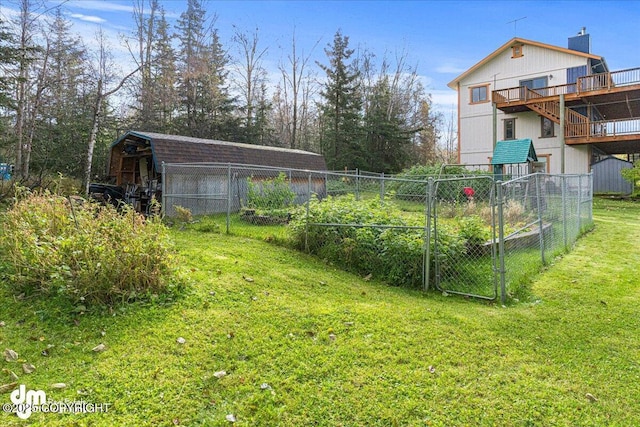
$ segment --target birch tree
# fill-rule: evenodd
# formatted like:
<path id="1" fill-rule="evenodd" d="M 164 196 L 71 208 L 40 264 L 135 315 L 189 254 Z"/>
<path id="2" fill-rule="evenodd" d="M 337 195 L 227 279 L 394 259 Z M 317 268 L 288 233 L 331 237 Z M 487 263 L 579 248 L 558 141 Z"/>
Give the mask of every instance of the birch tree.
<path id="1" fill-rule="evenodd" d="M 266 116 L 266 111 L 269 107 L 265 104 L 266 94 L 267 73 L 262 63 L 268 49 L 259 46 L 258 28 L 251 34 L 242 31 L 234 26 L 234 35 L 232 39 L 236 47 L 239 58 L 233 65 L 233 74 L 232 79 L 235 84 L 235 89 L 240 95 L 241 100 L 240 111 L 244 113 L 242 123 L 243 131 L 239 142 L 258 143 L 267 131 L 263 127 L 267 125 L 266 120 L 260 120 Z"/>
<path id="2" fill-rule="evenodd" d="M 274 99 L 277 134 L 283 145 L 289 148 L 294 148 L 312 149 L 311 123 L 314 119 L 311 99 L 317 94 L 317 88 L 314 77 L 308 67 L 310 62 L 312 53 L 319 42 L 315 44 L 307 55 L 299 50 L 296 39 L 295 28 L 291 41 L 291 49 L 285 62 L 281 62 L 279 66 L 281 77 Z"/>
<path id="3" fill-rule="evenodd" d="M 29 175 L 29 162 L 30 154 L 25 154 L 31 151 L 31 146 L 27 138 L 29 132 L 25 132 L 27 111 L 30 93 L 29 89 L 33 81 L 31 74 L 31 65 L 36 58 L 37 47 L 32 39 L 37 28 L 36 23 L 37 15 L 35 9 L 42 7 L 42 3 L 29 0 L 21 0 L 19 4 L 19 14 L 15 22 L 18 35 L 18 60 L 16 96 L 15 135 L 16 139 L 15 150 L 15 165 L 17 174 L 20 178 L 27 179 Z"/>
<path id="4" fill-rule="evenodd" d="M 140 71 L 141 67 L 140 65 L 121 79 L 118 83 L 110 89 L 108 88 L 115 79 L 113 61 L 107 49 L 107 45 L 104 32 L 100 30 L 96 36 L 99 48 L 96 57 L 95 73 L 96 77 L 95 99 L 92 117 L 92 123 L 87 147 L 83 185 L 86 194 L 88 194 L 90 185 L 94 151 L 96 144 L 97 137 L 101 123 L 102 115 L 109 97 L 119 91 L 130 78 Z"/>

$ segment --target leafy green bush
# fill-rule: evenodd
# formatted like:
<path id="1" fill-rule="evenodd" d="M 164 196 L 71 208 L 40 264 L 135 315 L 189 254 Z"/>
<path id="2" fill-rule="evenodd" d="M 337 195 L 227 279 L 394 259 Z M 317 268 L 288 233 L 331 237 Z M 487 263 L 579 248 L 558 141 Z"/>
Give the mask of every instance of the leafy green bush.
<path id="1" fill-rule="evenodd" d="M 306 209 L 296 209 L 289 225 L 290 236 L 295 247 L 305 250 L 305 234 L 308 233 L 306 241 L 309 251 L 349 270 L 362 274 L 370 274 L 390 284 L 417 287 L 421 286 L 422 280 L 424 245 L 424 226 L 419 220 L 406 217 L 395 205 L 374 200 L 356 201 L 353 195 L 338 198 L 328 197 L 322 201 L 312 200 L 309 207 L 309 223 L 330 224 L 322 226 L 307 225 Z M 439 229 L 438 240 L 440 257 L 453 257 L 464 254 L 465 249 L 464 240 L 458 236 L 449 228 L 444 226 Z M 411 226 L 422 227 L 415 229 L 394 227 L 408 227 Z M 371 227 L 376 224 L 383 227 Z"/>
<path id="2" fill-rule="evenodd" d="M 248 178 L 248 192 L 247 199 L 248 207 L 252 209 L 263 209 L 267 210 L 282 209 L 290 206 L 294 201 L 296 197 L 296 193 L 290 189 L 286 175 L 281 172 L 276 178 L 255 182 L 250 178 Z"/>
<path id="3" fill-rule="evenodd" d="M 486 200 L 491 193 L 491 187 L 494 182 L 490 179 L 475 179 L 478 177 L 492 177 L 491 173 L 483 171 L 475 171 L 469 170 L 461 166 L 448 166 L 445 170 L 443 175 L 439 175 L 441 167 L 439 165 L 433 166 L 423 166 L 417 165 L 401 173 L 395 177 L 407 181 L 395 181 L 390 185 L 390 190 L 394 191 L 399 199 L 406 200 L 424 201 L 426 199 L 427 183 L 428 178 L 441 179 L 460 178 L 465 177 L 470 179 L 457 179 L 449 181 L 442 181 L 438 183 L 437 196 L 438 200 L 445 200 L 453 202 L 466 202 L 467 198 L 462 190 L 466 187 L 472 187 L 474 191 L 474 200 Z"/>
<path id="4" fill-rule="evenodd" d="M 468 216 L 465 216 L 458 219 L 459 231 L 460 236 L 466 240 L 470 245 L 479 245 L 483 244 L 491 239 L 491 228 L 477 215 L 472 215 Z"/>
<path id="5" fill-rule="evenodd" d="M 355 178 L 343 176 L 338 177 L 330 175 L 326 182 L 326 188 L 327 194 L 332 195 L 341 195 L 351 193 L 355 193 Z"/>
<path id="6" fill-rule="evenodd" d="M 621 174 L 623 178 L 632 184 L 632 188 L 633 194 L 637 194 L 638 190 L 638 183 L 640 180 L 640 160 L 633 163 L 633 168 L 622 169 Z"/>
<path id="7" fill-rule="evenodd" d="M 410 200 L 423 201 L 426 199 L 427 181 L 429 177 L 437 178 L 440 170 L 440 165 L 434 166 L 417 165 L 402 172 L 395 177 L 406 181 L 394 181 L 389 185 L 389 190 L 395 192 L 397 197 L 402 200 Z"/>
<path id="8" fill-rule="evenodd" d="M 33 177 L 27 180 L 18 180 L 15 176 L 10 180 L 0 180 L 0 207 L 11 204 L 11 202 L 15 197 L 16 192 L 20 193 L 22 187 L 26 187 L 34 189 L 48 190 L 56 194 L 67 196 L 79 194 L 82 188 L 82 183 L 80 180 L 68 177 L 60 173 L 54 176 L 43 176 Z"/>
<path id="9" fill-rule="evenodd" d="M 175 272 L 172 266 L 174 254 L 166 229 L 159 220 L 144 218 L 129 207 L 123 206 L 121 213 L 109 206 L 101 206 L 78 198 L 72 199 L 46 193 L 18 195 L 16 203 L 0 219 L 3 224 L 3 231 L 0 237 L 0 263 L 4 264 L 5 278 L 16 293 L 40 293 L 46 295 L 62 295 L 73 301 L 88 304 L 109 304 L 148 297 L 174 291 L 180 288 L 173 283 Z"/>

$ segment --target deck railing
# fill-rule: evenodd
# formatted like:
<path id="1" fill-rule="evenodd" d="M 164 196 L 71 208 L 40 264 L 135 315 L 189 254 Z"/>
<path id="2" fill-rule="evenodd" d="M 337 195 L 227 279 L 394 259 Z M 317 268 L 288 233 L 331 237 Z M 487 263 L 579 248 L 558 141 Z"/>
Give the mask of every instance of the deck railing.
<path id="1" fill-rule="evenodd" d="M 576 123 L 567 123 L 567 129 L 566 138 L 586 138 L 603 137 L 614 137 L 626 135 L 636 135 L 640 134 L 640 117 L 633 119 L 624 119 L 588 122 Z"/>
<path id="2" fill-rule="evenodd" d="M 636 84 L 640 84 L 640 68 L 634 68 L 632 69 L 623 70 L 607 73 L 603 73 L 580 77 L 577 84 L 580 93 L 590 91 L 607 89 L 608 90 L 614 87 L 621 87 Z"/>
<path id="3" fill-rule="evenodd" d="M 572 110 L 566 108 L 565 127 L 565 137 L 579 137 L 588 136 L 589 130 L 589 121 L 587 117 Z"/>
<path id="4" fill-rule="evenodd" d="M 562 94 L 581 93 L 592 91 L 626 86 L 636 84 L 640 84 L 640 68 L 635 68 L 606 73 L 595 74 L 578 78 L 576 83 L 552 86 L 532 90 L 522 86 L 492 91 L 492 101 L 499 104 L 508 103 L 520 103 L 529 101 L 536 98 L 558 96 Z"/>
<path id="5" fill-rule="evenodd" d="M 534 110 L 537 111 L 544 116 L 552 120 L 559 119 L 560 115 L 560 110 L 558 101 L 542 101 L 537 103 L 529 104 L 529 107 Z"/>
<path id="6" fill-rule="evenodd" d="M 565 84 L 563 85 L 552 86 L 548 87 L 535 89 L 530 89 L 524 86 L 498 90 L 492 92 L 492 98 L 493 102 L 498 103 L 525 102 L 534 99 L 544 97 L 552 97 L 576 92 L 576 84 Z"/>

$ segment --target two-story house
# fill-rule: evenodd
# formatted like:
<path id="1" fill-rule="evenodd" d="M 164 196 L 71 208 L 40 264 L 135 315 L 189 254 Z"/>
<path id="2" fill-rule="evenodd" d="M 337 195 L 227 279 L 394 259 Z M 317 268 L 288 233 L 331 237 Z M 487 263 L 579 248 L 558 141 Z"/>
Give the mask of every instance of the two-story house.
<path id="1" fill-rule="evenodd" d="M 538 159 L 538 171 L 550 173 L 588 173 L 593 161 L 602 156 L 616 154 L 640 154 L 640 68 L 611 73 L 603 57 L 591 53 L 589 36 L 584 29 L 577 36 L 569 38 L 567 48 L 559 47 L 520 38 L 513 38 L 452 81 L 448 86 L 458 92 L 458 149 L 459 163 L 483 165 L 490 164 L 497 141 L 531 139 Z"/>

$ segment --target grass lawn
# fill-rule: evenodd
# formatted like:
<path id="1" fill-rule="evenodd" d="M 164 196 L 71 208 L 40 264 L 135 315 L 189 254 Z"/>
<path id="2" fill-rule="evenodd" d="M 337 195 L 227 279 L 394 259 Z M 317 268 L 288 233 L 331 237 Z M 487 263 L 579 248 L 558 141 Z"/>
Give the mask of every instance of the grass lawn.
<path id="1" fill-rule="evenodd" d="M 192 291 L 176 302 L 135 305 L 84 315 L 57 301 L 18 300 L 0 286 L 0 350 L 11 349 L 19 354 L 19 361 L 0 360 L 0 385 L 12 382 L 9 371 L 13 371 L 28 389 L 45 391 L 49 401 L 80 401 L 110 404 L 107 413 L 83 414 L 34 413 L 26 422 L 7 412 L 0 415 L 0 425 L 85 426 L 228 426 L 231 414 L 240 426 L 376 426 L 640 426 L 640 353 L 639 280 L 640 204 L 620 201 L 595 201 L 595 230 L 580 239 L 572 252 L 555 261 L 531 284 L 532 299 L 507 306 L 391 287 L 350 275 L 311 257 L 246 236 L 174 230 L 174 236 L 192 282 Z M 22 363 L 34 364 L 35 372 L 23 374 Z M 1 403 L 10 403 L 8 391 L 0 394 Z M 91 350 L 102 342 L 107 348 L 102 353 Z M 66 383 L 66 388 L 52 388 L 53 383 Z"/>

